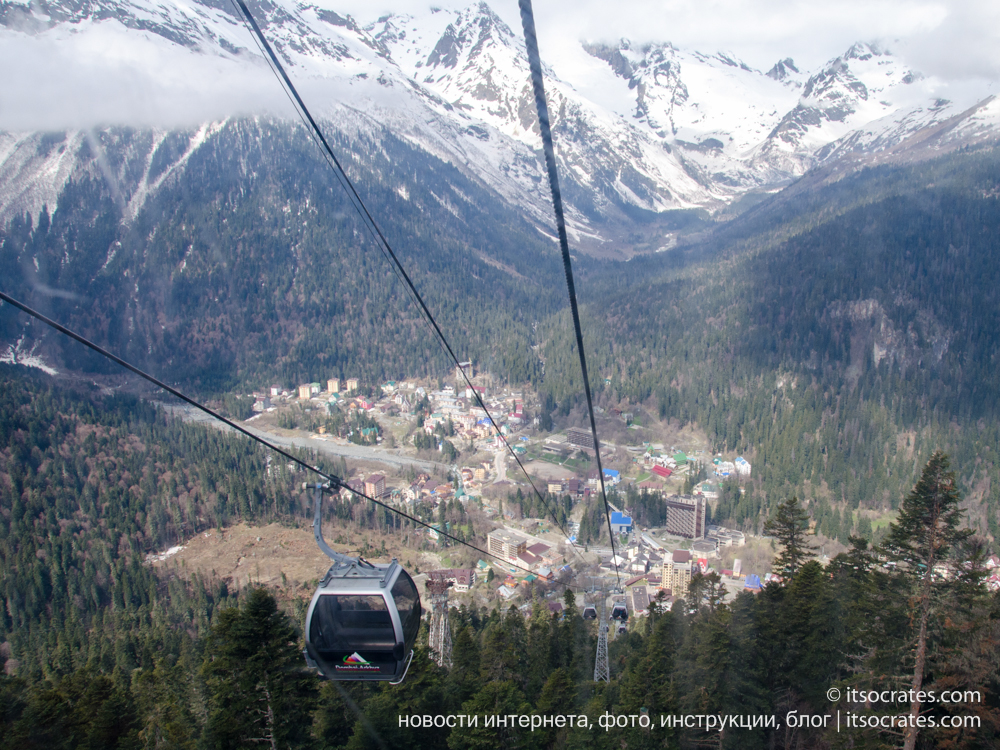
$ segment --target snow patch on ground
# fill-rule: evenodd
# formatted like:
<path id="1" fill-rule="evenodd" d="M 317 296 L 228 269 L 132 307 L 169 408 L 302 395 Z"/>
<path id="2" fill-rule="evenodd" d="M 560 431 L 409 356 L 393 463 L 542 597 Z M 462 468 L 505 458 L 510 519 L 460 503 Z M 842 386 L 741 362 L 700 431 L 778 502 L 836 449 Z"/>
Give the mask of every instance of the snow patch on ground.
<path id="1" fill-rule="evenodd" d="M 185 549 L 185 545 L 176 545 L 178 546 L 173 546 L 164 552 L 157 554 L 151 553 L 145 557 L 147 563 L 162 562 L 175 555 Z"/>
<path id="2" fill-rule="evenodd" d="M 15 365 L 20 365 L 39 369 L 52 376 L 57 375 L 59 371 L 45 363 L 40 356 L 35 354 L 37 344 L 28 352 L 22 352 L 23 337 L 13 345 L 9 345 L 6 352 L 0 356 L 0 362 Z"/>

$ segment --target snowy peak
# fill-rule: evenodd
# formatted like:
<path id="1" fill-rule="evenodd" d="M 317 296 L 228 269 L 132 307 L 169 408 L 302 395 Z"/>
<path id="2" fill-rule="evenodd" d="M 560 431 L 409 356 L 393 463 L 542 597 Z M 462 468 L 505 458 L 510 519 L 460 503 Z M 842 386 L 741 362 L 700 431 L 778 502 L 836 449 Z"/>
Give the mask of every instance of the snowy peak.
<path id="1" fill-rule="evenodd" d="M 518 41 L 511 29 L 483 2 L 478 5 L 459 13 L 456 21 L 448 25 L 444 33 L 428 56 L 425 65 L 432 70 L 438 67 L 454 69 L 458 67 L 461 58 L 467 65 L 478 57 L 489 54 L 492 48 L 509 48 L 517 45 Z"/>
<path id="2" fill-rule="evenodd" d="M 477 3 L 457 12 L 440 10 L 421 18 L 410 16 L 385 16 L 367 28 L 376 40 L 384 44 L 403 72 L 422 88 L 466 117 L 479 120 L 509 136 L 536 146 L 537 127 L 531 106 L 528 65 L 523 43 L 507 24 L 484 3 Z"/>
<path id="3" fill-rule="evenodd" d="M 777 62 L 765 75 L 774 80 L 794 85 L 801 86 L 802 75 L 792 58 L 789 57 Z"/>
<path id="4" fill-rule="evenodd" d="M 654 131 L 664 139 L 677 133 L 673 118 L 674 110 L 688 101 L 689 95 L 680 75 L 680 65 L 675 48 L 670 43 L 645 45 L 639 49 L 634 49 L 628 40 L 622 39 L 616 47 L 599 44 L 584 44 L 584 49 L 592 56 L 608 63 L 616 75 L 627 81 L 629 89 L 634 91 L 635 99 L 634 117 L 646 123 Z"/>
<path id="5" fill-rule="evenodd" d="M 833 59 L 804 81 L 799 100 L 782 118 L 756 152 L 755 158 L 794 175 L 801 174 L 823 158 L 837 150 L 829 146 L 869 123 L 884 123 L 886 118 L 911 119 L 914 112 L 925 110 L 935 99 L 931 88 L 921 88 L 922 77 L 914 73 L 892 53 L 874 44 L 856 43 L 843 54 Z M 785 60 L 767 74 L 777 80 L 793 80 Z"/>
<path id="6" fill-rule="evenodd" d="M 634 74 L 634 70 L 630 62 L 622 52 L 630 49 L 630 42 L 624 38 L 616 47 L 602 44 L 583 42 L 582 47 L 587 53 L 596 58 L 608 63 L 615 74 L 631 83 Z"/>
<path id="7" fill-rule="evenodd" d="M 730 53 L 681 49 L 666 41 L 639 45 L 623 40 L 582 42 L 546 69 L 546 85 L 571 230 L 595 243 L 633 231 L 635 210 L 658 213 L 680 208 L 718 208 L 749 189 L 774 187 L 832 159 L 887 152 L 933 128 L 946 129 L 953 140 L 994 138 L 1000 127 L 997 103 L 984 104 L 989 92 L 970 85 L 961 91 L 917 74 L 892 53 L 873 44 L 858 43 L 816 70 L 806 71 L 789 58 L 780 59 L 765 74 Z M 523 41 L 484 1 L 456 10 L 428 8 L 364 23 L 316 4 L 289 0 L 248 0 L 252 12 L 316 115 L 329 118 L 328 127 L 376 134 L 385 130 L 480 180 L 487 188 L 546 224 L 550 218 L 549 197 L 541 187 L 540 139 Z M 100 64 L 125 47 L 138 65 L 153 59 L 145 80 L 171 91 L 171 61 L 184 60 L 191 71 L 204 65 L 241 71 L 237 80 L 261 86 L 245 95 L 252 110 L 274 88 L 252 39 L 227 0 L 14 0 L 0 3 L 0 37 L 22 45 L 37 39 L 40 49 L 70 49 L 66 56 L 92 55 Z M 39 204 L 39 193 L 17 187 L 32 175 L 53 174 L 47 197 L 64 182 L 77 147 L 67 140 L 69 156 L 57 158 L 29 137 L 0 138 L 0 213 Z M 153 174 L 122 190 L 127 205 L 158 188 Z M 183 125 L 196 149 L 198 124 L 247 110 L 236 106 Z M 155 150 L 136 150 L 138 162 Z"/>

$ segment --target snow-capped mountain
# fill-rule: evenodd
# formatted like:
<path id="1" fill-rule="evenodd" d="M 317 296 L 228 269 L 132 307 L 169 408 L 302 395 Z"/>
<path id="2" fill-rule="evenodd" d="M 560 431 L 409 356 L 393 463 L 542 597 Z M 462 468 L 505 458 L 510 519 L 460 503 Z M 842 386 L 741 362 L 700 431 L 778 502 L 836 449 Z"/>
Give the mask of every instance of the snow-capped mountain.
<path id="1" fill-rule="evenodd" d="M 997 136 L 1000 114 L 985 90 L 948 91 L 941 82 L 922 76 L 889 51 L 860 42 L 815 72 L 803 71 L 787 57 L 762 73 L 729 54 L 681 50 L 666 42 L 639 46 L 622 39 L 618 43 L 580 42 L 569 81 L 557 76 L 562 61 L 553 61 L 546 82 L 574 240 L 592 248 L 634 231 L 636 212 L 654 218 L 677 208 L 719 208 L 748 190 L 781 186 L 816 165 L 850 155 L 892 152 L 922 134 L 946 130 L 954 143 Z M 383 128 L 472 175 L 488 190 L 521 207 L 544 228 L 550 223 L 549 197 L 541 179 L 539 139 L 522 38 L 482 1 L 459 11 L 432 9 L 417 15 L 389 15 L 367 24 L 318 6 L 286 0 L 258 0 L 249 6 L 307 100 L 330 128 L 349 133 Z M 55 44 L 80 56 L 81 65 L 126 56 L 156 84 L 168 78 L 172 64 L 218 72 L 220 82 L 245 81 L 248 100 L 232 99 L 231 111 L 216 112 L 213 121 L 259 109 L 278 111 L 273 103 L 254 105 L 265 85 L 278 92 L 245 26 L 226 0 L 193 0 L 164 5 L 152 0 L 32 2 L 0 5 L 0 43 L 30 49 Z M 0 136 L 0 218 L 53 203 L 75 169 L 105 170 L 85 130 L 52 150 L 41 135 L 19 133 Z M 167 137 L 168 126 L 137 142 L 136 167 L 117 176 L 132 216 L 143 199 L 219 126 L 187 127 L 179 145 Z M 189 81 L 193 93 L 222 107 L 242 86 L 216 86 L 209 74 Z M 151 168 L 165 159 L 171 163 L 167 170 Z M 170 153 L 157 149 L 170 140 Z"/>

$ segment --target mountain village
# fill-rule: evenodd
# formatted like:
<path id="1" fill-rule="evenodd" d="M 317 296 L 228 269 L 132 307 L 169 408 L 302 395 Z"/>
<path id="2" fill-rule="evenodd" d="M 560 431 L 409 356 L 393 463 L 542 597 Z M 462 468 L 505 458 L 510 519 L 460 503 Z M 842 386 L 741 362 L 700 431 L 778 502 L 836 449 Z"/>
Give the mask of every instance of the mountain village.
<path id="1" fill-rule="evenodd" d="M 293 411 L 312 416 L 309 440 L 315 444 L 355 444 L 373 460 L 384 454 L 415 459 L 451 453 L 455 462 L 434 461 L 436 469 L 361 471 L 350 476 L 342 498 L 354 500 L 354 491 L 429 518 L 443 505 L 455 502 L 478 507 L 496 525 L 485 540 L 492 559 L 479 559 L 474 567 L 431 570 L 428 578 L 449 583 L 455 595 L 472 592 L 489 600 L 519 602 L 527 608 L 535 596 L 547 597 L 554 612 L 563 606 L 553 598 L 568 580 L 589 580 L 595 593 L 580 600 L 593 601 L 602 588 L 609 593 L 608 606 L 624 602 L 631 614 L 644 616 L 653 602 L 667 608 L 686 595 L 693 575 L 719 572 L 731 594 L 745 588 L 754 592 L 772 578 L 771 573 L 746 571 L 738 553 L 748 540 L 744 532 L 705 523 L 711 502 L 718 498 L 720 482 L 751 477 L 752 466 L 743 456 L 709 458 L 704 447 L 686 450 L 650 442 L 623 446 L 602 442 L 605 488 L 618 491 L 630 486 L 659 498 L 666 508 L 666 525 L 657 529 L 641 529 L 634 522 L 629 509 L 611 503 L 610 523 L 616 537 L 614 550 L 578 544 L 579 520 L 569 520 L 565 534 L 548 519 L 521 518 L 517 506 L 503 501 L 515 491 L 533 492 L 514 462 L 514 456 L 533 474 L 533 484 L 548 497 L 566 499 L 575 512 L 601 493 L 591 430 L 575 427 L 548 434 L 540 429 L 539 398 L 531 391 L 496 387 L 488 373 L 475 373 L 471 361 L 462 364 L 469 381 L 456 369 L 453 384 L 406 379 L 369 386 L 356 378 L 336 378 L 289 387 L 275 385 L 253 395 L 253 422 Z M 432 524 L 426 539 L 434 547 L 444 544 L 440 524 Z M 328 431 L 322 422 L 332 415 L 342 415 L 340 435 Z M 608 419 L 630 422 L 635 415 L 615 409 L 606 413 Z M 371 427 L 352 428 L 362 414 Z M 706 476 L 684 492 L 686 480 Z"/>

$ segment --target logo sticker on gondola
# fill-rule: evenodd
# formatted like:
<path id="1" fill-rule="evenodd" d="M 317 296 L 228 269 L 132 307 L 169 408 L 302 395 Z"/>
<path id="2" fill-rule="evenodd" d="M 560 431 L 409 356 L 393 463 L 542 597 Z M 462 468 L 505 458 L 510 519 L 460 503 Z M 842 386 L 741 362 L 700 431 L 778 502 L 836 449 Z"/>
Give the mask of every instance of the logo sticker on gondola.
<path id="1" fill-rule="evenodd" d="M 380 667 L 367 661 L 356 652 L 344 657 L 342 665 L 336 665 L 336 670 L 340 671 L 359 672 L 367 672 L 371 671 L 376 672 L 380 671 Z"/>

